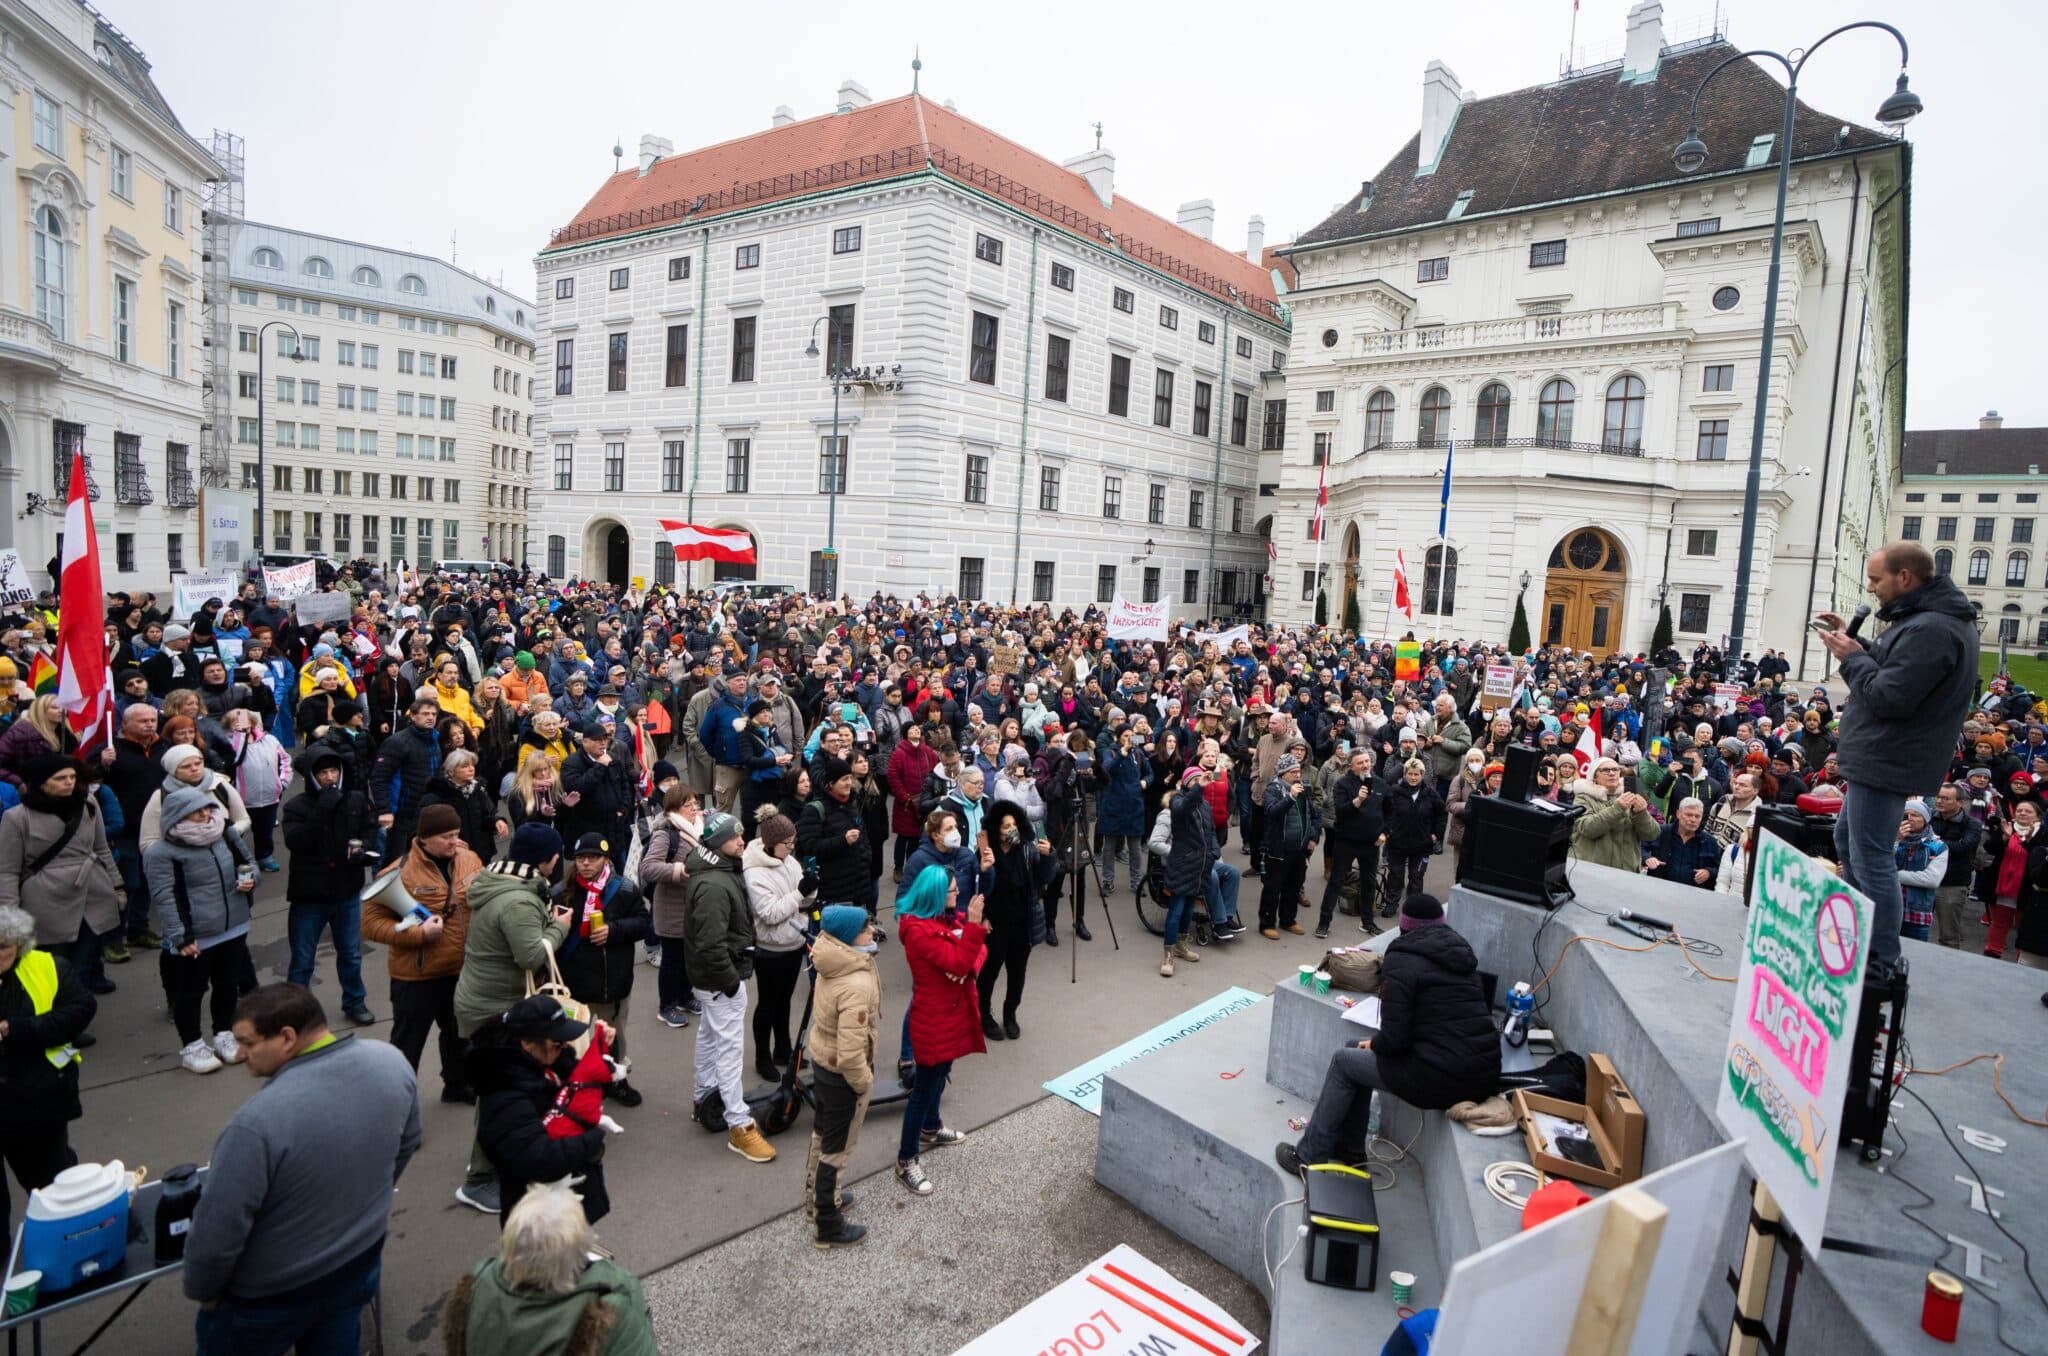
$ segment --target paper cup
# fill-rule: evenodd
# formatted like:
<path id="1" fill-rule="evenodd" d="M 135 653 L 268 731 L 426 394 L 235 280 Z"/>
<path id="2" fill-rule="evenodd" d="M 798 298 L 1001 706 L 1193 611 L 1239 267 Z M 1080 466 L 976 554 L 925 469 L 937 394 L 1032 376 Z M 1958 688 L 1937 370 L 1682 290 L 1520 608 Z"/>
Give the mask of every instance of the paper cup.
<path id="1" fill-rule="evenodd" d="M 1331 991 L 1332 977 L 1329 972 L 1319 969 L 1313 972 L 1313 984 L 1314 992 L 1319 995 L 1326 995 Z"/>
<path id="2" fill-rule="evenodd" d="M 1391 1271 L 1388 1276 L 1392 1289 L 1392 1300 L 1397 1305 L 1406 1305 L 1411 1301 L 1416 1278 L 1411 1272 Z"/>
<path id="3" fill-rule="evenodd" d="M 1301 964 L 1299 968 L 1299 983 L 1301 987 L 1307 988 L 1312 987 L 1317 970 L 1317 966 L 1313 964 Z"/>
<path id="4" fill-rule="evenodd" d="M 35 1308 L 42 1274 L 39 1270 L 26 1270 L 18 1273 L 7 1282 L 5 1288 L 5 1312 L 8 1317 L 14 1317 L 29 1313 Z"/>

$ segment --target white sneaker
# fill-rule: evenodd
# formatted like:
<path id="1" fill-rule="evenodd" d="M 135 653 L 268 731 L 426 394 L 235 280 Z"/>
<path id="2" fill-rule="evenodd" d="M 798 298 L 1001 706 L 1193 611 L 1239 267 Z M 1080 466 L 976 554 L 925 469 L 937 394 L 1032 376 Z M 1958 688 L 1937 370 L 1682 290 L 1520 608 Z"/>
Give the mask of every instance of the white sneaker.
<path id="1" fill-rule="evenodd" d="M 217 1032 L 212 1043 L 212 1048 L 221 1063 L 231 1065 L 241 1063 L 245 1057 L 231 1032 Z"/>
<path id="2" fill-rule="evenodd" d="M 221 1069 L 221 1062 L 204 1040 L 196 1040 L 181 1050 L 181 1063 L 186 1070 L 199 1074 L 207 1074 Z"/>

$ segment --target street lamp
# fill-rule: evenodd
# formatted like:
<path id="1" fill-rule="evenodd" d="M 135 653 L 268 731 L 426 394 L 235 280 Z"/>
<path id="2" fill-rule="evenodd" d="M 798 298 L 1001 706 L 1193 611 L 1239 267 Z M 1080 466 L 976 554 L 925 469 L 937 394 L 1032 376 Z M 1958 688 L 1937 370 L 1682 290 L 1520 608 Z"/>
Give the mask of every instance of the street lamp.
<path id="1" fill-rule="evenodd" d="M 266 390 L 264 336 L 270 328 L 277 327 L 290 331 L 294 343 L 289 356 L 296 362 L 303 361 L 300 336 L 294 325 L 284 320 L 273 320 L 258 327 L 256 345 L 258 365 L 257 512 L 256 537 L 256 553 L 259 563 L 266 552 L 262 542 L 270 530 L 266 510 L 266 489 L 267 475 L 265 467 L 267 424 L 265 416 Z"/>
<path id="2" fill-rule="evenodd" d="M 1532 582 L 1532 576 L 1531 572 L 1525 569 L 1520 575 L 1519 582 L 1521 591 L 1525 593 Z"/>
<path id="3" fill-rule="evenodd" d="M 1814 52 L 1835 36 L 1857 29 L 1876 28 L 1893 36 L 1901 50 L 1901 68 L 1894 91 L 1882 103 L 1876 115 L 1881 124 L 1898 127 L 1922 111 L 1922 101 L 1908 87 L 1905 69 L 1908 59 L 1907 43 L 1896 27 L 1877 21 L 1858 21 L 1835 29 L 1794 57 L 1763 49 L 1741 52 L 1722 61 L 1703 79 L 1693 97 L 1686 136 L 1673 151 L 1674 164 L 1681 174 L 1691 175 L 1705 168 L 1710 153 L 1698 130 L 1699 98 L 1717 75 L 1731 65 L 1752 58 L 1770 58 L 1781 64 L 1788 74 L 1781 130 L 1777 143 L 1779 165 L 1751 445 L 1745 485 L 1741 532 L 1730 639 L 1723 656 L 1724 676 L 1733 671 L 1743 652 L 1761 483 L 1762 452 L 1780 285 L 1782 245 L 1799 75 Z"/>
<path id="4" fill-rule="evenodd" d="M 841 369 L 839 365 L 839 344 L 832 343 L 828 369 L 833 391 L 833 412 L 828 485 L 828 524 L 827 543 L 822 554 L 826 561 L 831 595 L 837 597 L 838 587 L 836 540 L 836 504 L 845 469 L 839 433 L 840 421 Z M 821 355 L 816 339 L 818 325 L 826 323 L 830 317 L 820 316 L 814 322 L 805 356 L 814 360 Z"/>

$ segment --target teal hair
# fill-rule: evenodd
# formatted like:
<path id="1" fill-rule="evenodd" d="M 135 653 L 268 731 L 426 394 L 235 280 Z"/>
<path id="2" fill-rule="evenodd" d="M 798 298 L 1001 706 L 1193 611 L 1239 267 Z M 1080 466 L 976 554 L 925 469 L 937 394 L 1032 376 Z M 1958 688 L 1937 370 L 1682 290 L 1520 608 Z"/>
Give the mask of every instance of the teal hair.
<path id="1" fill-rule="evenodd" d="M 930 865 L 922 870 L 903 897 L 895 904 L 898 918 L 936 918 L 944 913 L 952 883 L 951 873 L 944 866 Z"/>

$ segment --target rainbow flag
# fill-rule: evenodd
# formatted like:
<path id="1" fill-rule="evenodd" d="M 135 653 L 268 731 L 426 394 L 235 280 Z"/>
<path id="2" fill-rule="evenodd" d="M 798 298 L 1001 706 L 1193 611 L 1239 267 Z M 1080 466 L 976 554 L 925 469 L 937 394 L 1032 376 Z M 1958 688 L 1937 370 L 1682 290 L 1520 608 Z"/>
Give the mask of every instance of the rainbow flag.
<path id="1" fill-rule="evenodd" d="M 58 690 L 59 670 L 46 654 L 39 651 L 34 654 L 30 665 L 28 680 L 30 687 L 39 695 L 54 693 Z"/>
<path id="2" fill-rule="evenodd" d="M 1404 639 L 1396 644 L 1395 679 L 1400 680 L 1414 681 L 1419 679 L 1419 663 L 1420 650 L 1419 642 Z"/>

